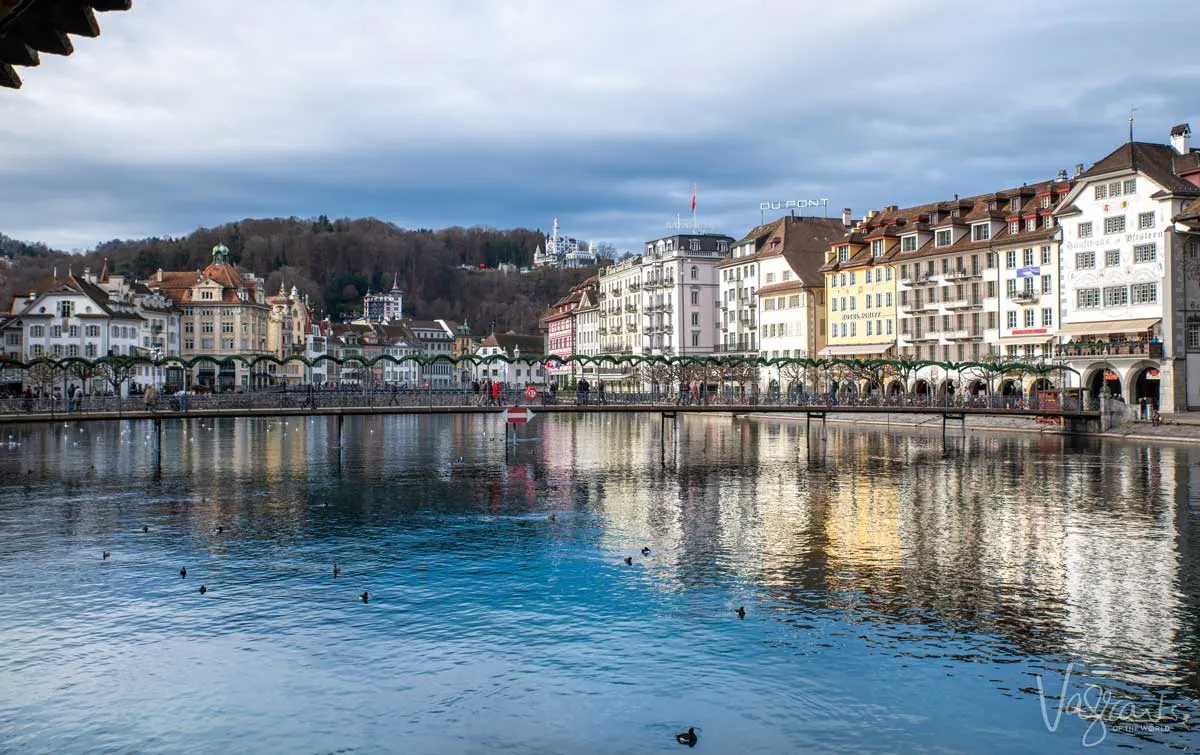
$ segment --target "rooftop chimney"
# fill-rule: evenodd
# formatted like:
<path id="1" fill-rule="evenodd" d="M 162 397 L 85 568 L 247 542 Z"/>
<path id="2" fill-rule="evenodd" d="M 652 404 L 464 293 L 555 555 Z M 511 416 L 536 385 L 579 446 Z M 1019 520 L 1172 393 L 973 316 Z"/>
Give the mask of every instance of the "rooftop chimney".
<path id="1" fill-rule="evenodd" d="M 1067 179 L 1067 172 L 1064 168 L 1058 172 L 1056 180 L 1060 182 L 1065 182 Z"/>
<path id="2" fill-rule="evenodd" d="M 1171 144 L 1177 154 L 1184 155 L 1190 153 L 1190 125 L 1186 123 L 1174 126 L 1170 132 Z"/>
<path id="3" fill-rule="evenodd" d="M 1074 175 L 1077 179 L 1084 171 L 1084 166 L 1081 162 L 1075 165 L 1075 171 Z"/>
<path id="4" fill-rule="evenodd" d="M 842 216 L 843 224 L 846 228 L 850 228 L 853 224 L 852 213 L 852 208 L 844 208 L 842 212 Z"/>

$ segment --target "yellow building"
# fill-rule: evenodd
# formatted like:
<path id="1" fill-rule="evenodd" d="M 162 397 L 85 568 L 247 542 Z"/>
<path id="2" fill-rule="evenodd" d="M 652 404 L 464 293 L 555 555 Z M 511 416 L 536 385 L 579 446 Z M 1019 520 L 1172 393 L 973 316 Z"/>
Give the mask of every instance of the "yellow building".
<path id="1" fill-rule="evenodd" d="M 828 328 L 825 348 L 819 352 L 822 357 L 874 359 L 893 357 L 895 353 L 897 326 L 896 293 L 897 281 L 892 261 L 900 249 L 896 228 L 888 220 L 887 216 L 872 212 L 855 226 L 853 230 L 830 246 L 821 270 L 825 280 L 825 318 Z"/>

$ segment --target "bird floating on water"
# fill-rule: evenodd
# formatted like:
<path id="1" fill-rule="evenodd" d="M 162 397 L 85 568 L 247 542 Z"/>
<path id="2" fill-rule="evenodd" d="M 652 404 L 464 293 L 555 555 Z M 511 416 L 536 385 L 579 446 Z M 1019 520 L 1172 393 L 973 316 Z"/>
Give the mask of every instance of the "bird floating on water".
<path id="1" fill-rule="evenodd" d="M 632 565 L 633 561 L 632 557 L 625 557 L 624 561 L 626 565 Z"/>
<path id="2" fill-rule="evenodd" d="M 341 571 L 341 567 L 335 563 L 334 562 L 333 569 L 333 576 L 335 577 L 339 576 L 339 575 Z"/>
<path id="3" fill-rule="evenodd" d="M 366 590 L 360 596 L 362 600 L 365 604 L 369 602 L 369 594 Z"/>
<path id="4" fill-rule="evenodd" d="M 187 571 L 186 567 L 182 567 L 180 571 L 180 574 L 181 578 L 186 577 L 187 575 Z"/>
<path id="5" fill-rule="evenodd" d="M 214 531 L 218 534 L 224 533 L 223 532 L 223 526 L 217 526 Z"/>
<path id="6" fill-rule="evenodd" d="M 740 606 L 735 612 L 739 618 L 744 620 L 745 615 L 745 611 L 744 606 Z"/>
<path id="7" fill-rule="evenodd" d="M 102 557 L 105 561 L 106 560 L 111 557 L 109 556 L 111 555 L 109 551 L 103 551 Z"/>
<path id="8" fill-rule="evenodd" d="M 205 585 L 201 585 L 199 589 L 200 594 L 203 595 L 207 592 L 207 589 Z"/>
<path id="9" fill-rule="evenodd" d="M 551 513 L 547 516 L 547 520 L 552 521 L 556 521 L 556 515 L 555 513 Z"/>
<path id="10" fill-rule="evenodd" d="M 694 730 L 694 727 L 689 727 L 688 731 L 676 735 L 676 739 L 678 743 L 692 747 L 696 745 L 698 738 Z"/>
<path id="11" fill-rule="evenodd" d="M 647 547 L 643 547 L 641 551 L 643 556 L 649 556 L 651 552 L 651 550 Z"/>
<path id="12" fill-rule="evenodd" d="M 144 525 L 142 529 L 143 533 L 148 533 L 149 531 L 149 527 Z"/>

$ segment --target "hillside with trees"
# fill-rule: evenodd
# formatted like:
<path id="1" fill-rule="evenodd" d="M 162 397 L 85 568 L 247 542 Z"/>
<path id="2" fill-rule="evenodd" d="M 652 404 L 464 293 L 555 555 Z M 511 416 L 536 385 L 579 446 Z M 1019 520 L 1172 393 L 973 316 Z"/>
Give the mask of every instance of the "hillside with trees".
<path id="1" fill-rule="evenodd" d="M 322 215 L 316 219 L 250 219 L 213 228 L 202 228 L 185 237 L 108 241 L 87 254 L 69 255 L 35 243 L 21 243 L 0 235 L 0 256 L 8 257 L 12 267 L 0 268 L 0 301 L 6 305 L 11 295 L 35 289 L 56 271 L 61 277 L 69 267 L 78 274 L 87 266 L 97 271 L 106 261 L 109 270 L 145 279 L 162 270 L 201 270 L 210 262 L 213 245 L 226 244 L 233 262 L 266 279 L 268 293 L 278 292 L 281 284 L 307 294 L 315 311 L 335 319 L 357 312 L 365 292 L 391 288 L 394 275 L 405 292 L 405 313 L 420 318 L 444 318 L 468 321 L 476 332 L 489 330 L 494 321 L 496 329 L 536 334 L 538 316 L 573 286 L 596 270 L 541 269 L 525 274 L 496 270 L 498 264 L 528 266 L 545 235 L 528 229 L 449 228 L 441 230 L 407 230 L 377 219 L 330 219 Z"/>

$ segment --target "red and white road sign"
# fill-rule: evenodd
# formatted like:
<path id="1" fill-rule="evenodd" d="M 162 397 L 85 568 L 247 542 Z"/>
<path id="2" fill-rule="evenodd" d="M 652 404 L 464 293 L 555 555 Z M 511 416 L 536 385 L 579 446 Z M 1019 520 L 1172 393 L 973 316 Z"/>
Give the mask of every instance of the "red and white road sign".
<path id="1" fill-rule="evenodd" d="M 537 398 L 538 394 L 536 387 L 531 385 L 526 388 L 524 392 L 525 397 L 530 400 L 534 400 Z"/>
<path id="2" fill-rule="evenodd" d="M 532 411 L 526 407 L 510 407 L 505 410 L 504 414 L 506 422 L 511 423 L 528 423 L 534 416 Z"/>

